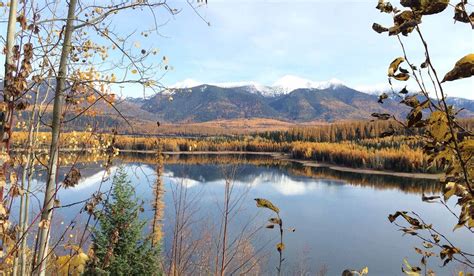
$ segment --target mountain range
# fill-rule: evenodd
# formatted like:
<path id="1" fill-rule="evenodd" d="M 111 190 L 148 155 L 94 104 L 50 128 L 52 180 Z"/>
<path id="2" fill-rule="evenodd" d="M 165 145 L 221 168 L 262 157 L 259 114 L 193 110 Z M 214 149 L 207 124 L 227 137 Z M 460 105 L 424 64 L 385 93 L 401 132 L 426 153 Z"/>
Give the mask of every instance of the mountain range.
<path id="1" fill-rule="evenodd" d="M 293 123 L 320 122 L 329 122 L 341 120 L 371 119 L 371 113 L 386 113 L 403 116 L 410 110 L 400 103 L 400 98 L 392 96 L 384 100 L 383 104 L 378 103 L 378 95 L 359 91 L 346 86 L 336 78 L 326 82 L 316 82 L 292 76 L 286 76 L 271 86 L 265 86 L 254 82 L 238 83 L 202 84 L 188 80 L 177 84 L 172 87 L 149 98 L 124 98 L 117 101 L 116 107 L 125 117 L 139 122 L 186 123 L 199 123 L 220 120 L 253 119 L 270 119 Z M 120 124 L 120 117 L 115 110 L 103 103 L 95 107 L 104 111 L 101 115 L 93 118 L 79 118 L 79 125 L 100 121 L 109 126 Z M 463 108 L 460 117 L 474 117 L 474 101 L 461 98 L 447 98 L 448 104 L 453 105 L 458 109 Z M 46 89 L 45 84 L 39 89 L 43 94 Z M 48 97 L 48 102 L 52 102 L 52 92 Z M 54 86 L 54 80 L 51 81 L 50 86 Z M 75 117 L 71 113 L 68 117 Z"/>
<path id="2" fill-rule="evenodd" d="M 220 85 L 202 84 L 191 87 L 177 87 L 155 95 L 147 99 L 134 99 L 128 98 L 123 102 L 127 105 L 131 105 L 143 112 L 142 117 L 167 122 L 177 123 L 204 122 L 216 120 L 221 120 L 249 118 L 268 118 L 294 122 L 327 121 L 332 121 L 352 119 L 370 119 L 372 113 L 388 113 L 402 116 L 408 112 L 408 108 L 399 103 L 400 99 L 393 97 L 386 99 L 383 104 L 378 103 L 378 95 L 361 92 L 346 86 L 334 79 L 328 82 L 299 83 L 294 86 L 262 86 L 254 84 L 230 84 Z M 460 114 L 463 117 L 474 117 L 474 101 L 461 98 L 449 98 L 448 103 L 453 105 L 457 108 L 465 108 Z M 125 111 L 130 110 L 130 106 L 120 109 Z"/>

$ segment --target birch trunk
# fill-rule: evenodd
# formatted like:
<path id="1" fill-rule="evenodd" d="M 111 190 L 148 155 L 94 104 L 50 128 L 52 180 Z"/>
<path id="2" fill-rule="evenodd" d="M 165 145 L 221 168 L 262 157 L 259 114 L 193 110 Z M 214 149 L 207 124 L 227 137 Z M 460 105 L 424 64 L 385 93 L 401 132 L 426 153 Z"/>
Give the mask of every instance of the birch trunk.
<path id="1" fill-rule="evenodd" d="M 30 197 L 32 176 L 34 171 L 34 149 L 38 129 L 39 131 L 39 120 L 36 119 L 37 114 L 43 103 L 41 103 L 38 108 L 39 91 L 37 91 L 35 95 L 34 104 L 29 120 L 29 124 L 26 159 L 22 174 L 22 188 L 25 192 L 21 197 L 20 205 L 19 236 L 22 238 L 19 249 L 19 268 L 20 270 L 18 275 L 27 275 L 26 265 L 27 263 L 27 254 L 26 250 L 27 246 L 27 231 L 29 223 L 29 201 Z M 50 88 L 48 85 L 45 98 L 47 98 Z"/>
<path id="2" fill-rule="evenodd" d="M 15 30 L 17 14 L 17 8 L 18 4 L 17 0 L 11 0 L 7 28 L 6 48 L 5 49 L 6 54 L 5 61 L 5 67 L 3 89 L 3 96 L 4 94 L 2 105 L 0 109 L 0 206 L 2 210 L 7 209 L 3 206 L 4 202 L 4 191 L 7 177 L 7 162 L 10 158 L 9 147 L 9 143 L 11 132 L 11 121 L 13 110 L 13 106 L 11 94 L 8 89 L 9 85 L 9 77 L 11 74 L 11 68 L 14 63 L 13 54 L 13 49 L 15 42 Z M 0 244 L 2 248 L 9 248 L 4 244 L 5 240 L 2 232 L 0 232 L 1 244 Z M 0 221 L 0 228 L 3 228 L 6 223 L 5 221 Z M 17 264 L 14 264 L 13 269 L 15 270 Z M 1 257 L 0 261 L 4 261 Z"/>
<path id="3" fill-rule="evenodd" d="M 64 92 L 66 88 L 66 81 L 68 61 L 69 55 L 71 51 L 71 42 L 74 29 L 73 23 L 75 18 L 75 12 L 77 0 L 70 0 L 68 10 L 67 20 L 65 29 L 64 38 L 56 83 L 51 134 L 52 134 L 49 154 L 48 171 L 48 177 L 47 181 L 43 207 L 41 217 L 42 227 L 39 227 L 38 238 L 38 250 L 33 273 L 37 273 L 41 276 L 45 275 L 46 264 L 46 260 L 48 256 L 49 243 L 50 225 L 56 193 L 56 181 L 58 165 L 59 145 L 62 111 L 64 99 Z"/>
<path id="4" fill-rule="evenodd" d="M 10 6 L 7 30 L 6 50 L 3 92 L 4 97 L 3 101 L 2 110 L 0 110 L 0 151 L 1 155 L 0 162 L 0 174 L 3 181 L 6 177 L 6 162 L 9 158 L 8 146 L 10 131 L 9 133 L 12 113 L 12 98 L 11 94 L 8 90 L 9 84 L 9 79 L 8 77 L 11 73 L 11 66 L 14 66 L 13 54 L 13 49 L 15 42 L 15 30 L 17 14 L 17 7 L 18 3 L 17 0 L 10 0 Z M 3 202 L 4 187 L 0 185 L 0 198 Z"/>

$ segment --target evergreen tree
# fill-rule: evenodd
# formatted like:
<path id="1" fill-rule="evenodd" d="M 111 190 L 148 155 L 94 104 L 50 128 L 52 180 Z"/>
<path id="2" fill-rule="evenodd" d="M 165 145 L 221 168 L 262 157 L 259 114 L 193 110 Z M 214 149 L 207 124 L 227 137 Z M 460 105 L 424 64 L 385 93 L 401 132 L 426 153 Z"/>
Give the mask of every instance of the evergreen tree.
<path id="1" fill-rule="evenodd" d="M 151 240 L 143 235 L 146 221 L 140 219 L 139 215 L 143 210 L 141 205 L 137 203 L 134 190 L 123 168 L 119 168 L 113 179 L 113 188 L 110 200 L 103 203 L 103 210 L 97 214 L 100 226 L 92 231 L 93 232 L 92 243 L 93 255 L 87 267 L 86 275 L 161 275 L 159 268 L 159 248 L 152 246 Z"/>

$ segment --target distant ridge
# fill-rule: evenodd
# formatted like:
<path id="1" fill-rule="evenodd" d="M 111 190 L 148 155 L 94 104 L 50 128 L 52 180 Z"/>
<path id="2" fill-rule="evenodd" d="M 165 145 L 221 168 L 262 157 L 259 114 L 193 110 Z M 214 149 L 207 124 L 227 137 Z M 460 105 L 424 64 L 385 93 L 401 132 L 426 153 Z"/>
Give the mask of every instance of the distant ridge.
<path id="1" fill-rule="evenodd" d="M 285 76 L 272 86 L 263 86 L 256 83 L 226 83 L 217 85 L 207 84 L 200 84 L 190 87 L 185 86 L 197 84 L 192 81 L 186 81 L 180 84 L 184 87 L 176 87 L 148 98 L 121 98 L 116 103 L 116 108 L 122 115 L 117 114 L 116 110 L 105 103 L 101 103 L 95 108 L 101 111 L 100 117 L 90 118 L 84 117 L 79 119 L 75 128 L 81 129 L 82 125 L 100 121 L 103 126 L 112 127 L 123 123 L 120 117 L 126 118 L 144 123 L 155 123 L 159 121 L 163 123 L 199 123 L 220 120 L 257 119 L 271 119 L 289 123 L 324 122 L 332 122 L 342 120 L 370 120 L 372 112 L 387 113 L 404 117 L 409 110 L 400 103 L 400 98 L 392 96 L 385 100 L 383 104 L 377 103 L 378 95 L 366 93 L 348 87 L 340 81 L 335 79 L 323 82 L 316 82 L 292 76 Z M 453 97 L 447 99 L 448 104 L 452 105 L 457 109 L 464 108 L 460 113 L 460 117 L 474 117 L 474 100 Z M 39 88 L 39 93 L 46 95 L 46 84 Z M 45 114 L 45 120 L 49 120 L 49 114 Z M 52 100 L 53 94 L 49 93 L 48 98 Z M 54 87 L 54 79 L 49 85 Z M 75 117 L 71 114 L 65 118 Z"/>
<path id="2" fill-rule="evenodd" d="M 245 83 L 217 85 L 203 84 L 197 86 L 185 88 L 174 88 L 168 93 L 160 93 L 142 102 L 141 109 L 156 115 L 158 119 L 168 122 L 203 122 L 215 120 L 247 118 L 268 118 L 286 121 L 302 122 L 315 121 L 333 121 L 351 119 L 371 119 L 370 114 L 374 112 L 395 114 L 402 116 L 409 110 L 399 103 L 400 99 L 389 98 L 379 105 L 377 95 L 364 93 L 348 87 L 336 80 L 325 82 L 313 82 L 302 79 L 287 79 L 288 83 L 308 86 L 291 90 L 291 86 L 283 87 L 284 82 L 276 83 L 281 86 L 268 87 Z M 460 115 L 466 117 L 474 117 L 474 101 L 460 98 L 451 98 L 447 101 L 459 108 L 466 108 Z"/>

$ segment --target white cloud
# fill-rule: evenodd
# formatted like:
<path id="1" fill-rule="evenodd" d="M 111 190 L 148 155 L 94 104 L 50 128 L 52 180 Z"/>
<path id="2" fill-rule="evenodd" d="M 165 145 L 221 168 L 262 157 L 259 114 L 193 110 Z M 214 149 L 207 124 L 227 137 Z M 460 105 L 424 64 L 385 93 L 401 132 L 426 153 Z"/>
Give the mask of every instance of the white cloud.
<path id="1" fill-rule="evenodd" d="M 95 186 L 99 184 L 102 180 L 105 174 L 105 172 L 104 171 L 100 171 L 88 177 L 82 178 L 81 178 L 76 186 L 70 189 L 70 190 L 75 191 L 79 191 L 87 189 Z M 117 168 L 118 167 L 114 166 L 110 168 L 110 175 L 112 175 L 116 172 Z"/>
<path id="2" fill-rule="evenodd" d="M 182 81 L 176 83 L 170 86 L 172 88 L 190 88 L 198 86 L 204 83 L 202 83 L 193 79 L 189 79 L 189 78 Z"/>
<path id="3" fill-rule="evenodd" d="M 321 190 L 324 185 L 326 190 L 327 189 L 325 181 L 321 180 L 315 180 L 309 181 L 306 179 L 299 180 L 290 176 L 277 173 L 268 172 L 264 172 L 246 181 L 234 181 L 233 184 L 237 187 L 248 187 L 254 189 L 262 189 L 274 191 L 282 195 L 289 196 L 293 196 L 302 195 L 320 190 Z M 215 186 L 222 187 L 225 185 L 225 181 L 221 180 L 214 181 L 196 180 L 184 177 L 174 176 L 173 172 L 168 172 L 164 175 L 169 182 L 175 184 L 182 184 L 188 188 L 192 188 L 206 184 L 207 187 L 211 187 Z"/>

